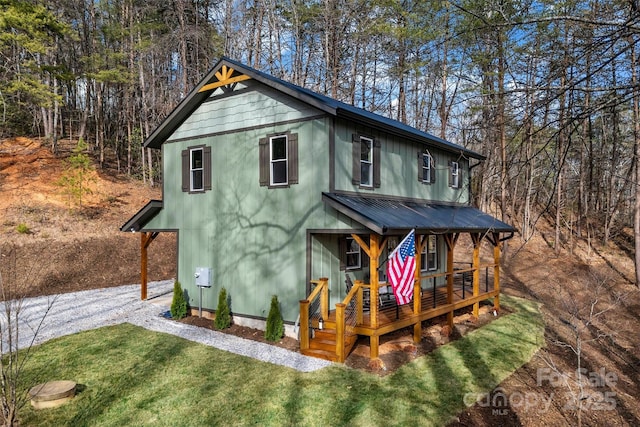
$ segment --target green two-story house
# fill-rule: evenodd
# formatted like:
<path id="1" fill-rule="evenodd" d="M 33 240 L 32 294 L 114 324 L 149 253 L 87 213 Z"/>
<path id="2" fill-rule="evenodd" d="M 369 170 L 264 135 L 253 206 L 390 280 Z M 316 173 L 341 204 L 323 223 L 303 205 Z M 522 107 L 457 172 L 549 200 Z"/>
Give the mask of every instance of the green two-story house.
<path id="1" fill-rule="evenodd" d="M 413 324 L 415 340 L 420 340 L 421 321 L 441 315 L 452 317 L 454 310 L 494 297 L 498 305 L 500 242 L 513 234 L 514 228 L 470 206 L 470 166 L 485 159 L 482 155 L 393 120 L 359 109 L 271 76 L 224 57 L 145 141 L 144 146 L 162 150 L 163 200 L 151 202 L 123 225 L 122 231 L 142 232 L 143 248 L 157 232 L 175 232 L 178 236 L 177 278 L 186 291 L 191 308 L 214 314 L 221 287 L 227 288 L 234 322 L 263 328 L 273 294 L 279 299 L 288 335 L 299 337 L 302 351 L 335 360 L 343 361 L 356 335 L 371 336 L 371 357 L 377 357 L 378 336 Z M 385 256 L 412 228 L 416 233 L 416 276 L 413 302 L 397 308 L 385 292 Z M 453 266 L 453 251 L 459 234 L 470 233 L 475 251 L 464 270 Z M 476 252 L 483 240 L 494 244 L 495 260 L 488 266 L 480 264 Z M 338 342 L 328 345 L 320 335 L 320 317 L 323 330 L 333 330 Z M 206 271 L 211 287 L 200 287 L 196 275 Z"/>

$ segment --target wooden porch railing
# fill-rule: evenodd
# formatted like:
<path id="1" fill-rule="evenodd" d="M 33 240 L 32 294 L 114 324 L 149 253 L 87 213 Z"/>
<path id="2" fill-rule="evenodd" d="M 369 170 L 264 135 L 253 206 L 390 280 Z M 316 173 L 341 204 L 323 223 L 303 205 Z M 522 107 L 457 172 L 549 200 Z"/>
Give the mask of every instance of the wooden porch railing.
<path id="1" fill-rule="evenodd" d="M 323 319 L 325 329 L 335 330 L 335 360 L 340 363 L 344 362 L 358 335 L 378 337 L 404 327 L 418 324 L 424 320 L 444 314 L 453 316 L 453 311 L 470 305 L 476 305 L 487 293 L 494 297 L 499 289 L 491 275 L 495 268 L 495 264 L 484 264 L 474 267 L 457 269 L 452 272 L 445 272 L 422 274 L 419 277 L 423 287 L 417 286 L 412 307 L 408 312 L 407 306 L 381 309 L 377 300 L 369 300 L 367 305 L 367 297 L 372 294 L 370 284 L 356 280 L 343 301 L 335 305 L 335 310 L 329 310 L 329 300 L 328 277 L 310 281 L 312 289 L 308 298 L 300 301 L 300 350 L 308 350 L 311 345 L 311 329 L 319 327 L 319 319 Z M 374 325 L 372 321 L 372 309 L 375 305 L 378 316 L 383 316 Z M 393 309 L 393 317 L 387 312 Z M 424 287 L 426 281 L 429 286 Z M 454 299 L 454 285 L 456 294 Z"/>
<path id="2" fill-rule="evenodd" d="M 342 363 L 346 360 L 348 350 L 346 347 L 347 335 L 354 335 L 354 327 L 363 323 L 364 303 L 364 291 L 367 286 L 361 280 L 356 280 L 353 286 L 342 302 L 336 304 L 336 350 L 337 362 Z"/>
<path id="3" fill-rule="evenodd" d="M 301 350 L 305 350 L 309 348 L 310 330 L 313 325 L 317 327 L 321 317 L 325 322 L 329 317 L 328 278 L 321 278 L 318 280 L 313 280 L 310 282 L 314 288 L 306 299 L 300 301 L 300 346 Z"/>

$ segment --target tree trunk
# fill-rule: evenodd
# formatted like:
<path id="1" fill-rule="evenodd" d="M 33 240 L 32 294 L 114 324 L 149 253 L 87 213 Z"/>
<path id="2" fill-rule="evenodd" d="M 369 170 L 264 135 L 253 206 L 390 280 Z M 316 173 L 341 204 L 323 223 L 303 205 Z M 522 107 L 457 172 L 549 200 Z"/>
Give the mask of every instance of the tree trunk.
<path id="1" fill-rule="evenodd" d="M 635 192 L 634 220 L 635 254 L 635 264 L 636 286 L 640 288 L 640 160 L 640 91 L 637 72 L 638 63 L 637 61 L 635 40 L 633 35 L 629 35 L 631 62 L 632 89 L 633 93 L 632 100 L 633 105 L 634 139 L 635 173 Z"/>

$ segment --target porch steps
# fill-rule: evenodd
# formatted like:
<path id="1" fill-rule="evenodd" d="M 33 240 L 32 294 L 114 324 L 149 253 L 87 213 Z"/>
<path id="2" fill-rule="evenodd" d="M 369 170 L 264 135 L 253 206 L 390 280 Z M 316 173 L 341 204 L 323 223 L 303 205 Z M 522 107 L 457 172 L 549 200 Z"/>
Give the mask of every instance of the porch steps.
<path id="1" fill-rule="evenodd" d="M 335 362 L 339 360 L 336 353 L 336 333 L 335 329 L 328 329 L 326 328 L 322 330 L 315 330 L 315 336 L 309 340 L 309 349 L 301 350 L 302 354 L 309 356 L 331 361 Z M 356 342 L 358 337 L 356 334 L 351 334 L 346 336 L 345 343 L 345 354 L 349 354 Z"/>

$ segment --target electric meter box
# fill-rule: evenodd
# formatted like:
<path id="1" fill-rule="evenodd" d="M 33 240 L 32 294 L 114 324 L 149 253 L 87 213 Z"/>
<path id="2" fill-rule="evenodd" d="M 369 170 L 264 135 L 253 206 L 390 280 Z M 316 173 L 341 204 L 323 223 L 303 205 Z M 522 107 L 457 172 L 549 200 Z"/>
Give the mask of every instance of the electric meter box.
<path id="1" fill-rule="evenodd" d="M 212 275 L 212 269 L 208 267 L 196 267 L 195 276 L 196 286 L 201 287 L 211 287 Z"/>

